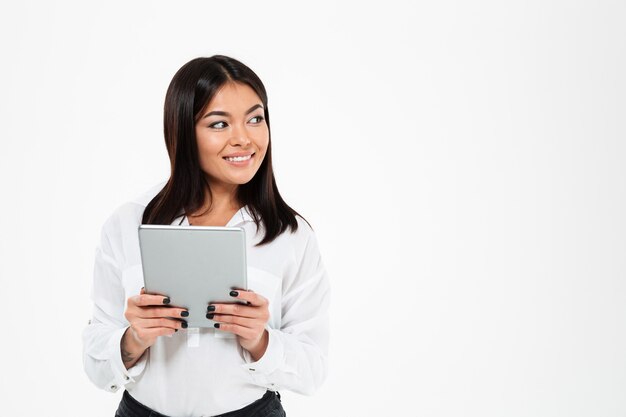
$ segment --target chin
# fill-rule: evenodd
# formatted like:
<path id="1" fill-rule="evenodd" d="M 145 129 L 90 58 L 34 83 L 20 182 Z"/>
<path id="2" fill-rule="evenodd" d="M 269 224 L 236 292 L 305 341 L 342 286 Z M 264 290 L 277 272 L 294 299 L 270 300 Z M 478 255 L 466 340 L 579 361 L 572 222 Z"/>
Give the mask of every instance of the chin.
<path id="1" fill-rule="evenodd" d="M 254 176 L 249 176 L 251 177 L 237 178 L 233 178 L 230 182 L 234 185 L 242 185 L 246 184 L 250 182 Z"/>

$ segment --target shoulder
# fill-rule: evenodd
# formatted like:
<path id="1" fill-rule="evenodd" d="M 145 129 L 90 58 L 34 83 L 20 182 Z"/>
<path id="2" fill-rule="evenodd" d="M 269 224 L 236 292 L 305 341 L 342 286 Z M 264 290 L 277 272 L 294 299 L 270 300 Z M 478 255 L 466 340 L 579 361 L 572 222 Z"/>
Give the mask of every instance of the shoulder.
<path id="1" fill-rule="evenodd" d="M 302 217 L 298 215 L 296 218 L 298 222 L 298 228 L 296 232 L 298 241 L 301 245 L 302 252 L 314 251 L 318 251 L 318 243 L 316 234 L 311 224 L 306 220 Z"/>
<path id="2" fill-rule="evenodd" d="M 296 215 L 296 218 L 298 226 L 297 230 L 293 232 L 298 236 L 298 238 L 307 240 L 314 237 L 315 233 L 312 227 L 307 220 L 305 220 L 301 215 Z"/>
<path id="3" fill-rule="evenodd" d="M 105 231 L 110 232 L 121 232 L 128 229 L 129 227 L 136 228 L 141 222 L 145 208 L 148 204 L 164 186 L 166 182 L 164 181 L 151 187 L 147 190 L 128 201 L 117 207 L 105 222 L 104 227 Z"/>
<path id="4" fill-rule="evenodd" d="M 141 223 L 145 208 L 151 200 L 162 188 L 164 183 L 156 185 L 129 201 L 117 207 L 113 212 L 106 220 L 102 228 L 101 241 L 100 245 L 115 261 L 119 268 L 124 268 L 130 265 L 137 263 L 139 258 L 138 227 Z"/>
<path id="5" fill-rule="evenodd" d="M 281 244 L 290 247 L 297 259 L 302 257 L 309 247 L 312 245 L 316 247 L 317 243 L 314 229 L 312 227 L 304 218 L 299 215 L 296 215 L 297 225 L 297 229 L 293 229 L 289 228 L 275 239 Z"/>
<path id="6" fill-rule="evenodd" d="M 296 216 L 298 223 L 298 227 L 296 231 L 282 233 L 288 240 L 288 245 L 291 256 L 288 257 L 289 261 L 288 273 L 283 276 L 283 282 L 284 294 L 291 293 L 299 288 L 303 288 L 300 284 L 308 286 L 305 282 L 313 284 L 325 280 L 325 271 L 315 231 L 309 223 L 302 217 Z"/>
<path id="7" fill-rule="evenodd" d="M 166 185 L 167 181 L 163 181 L 154 185 L 147 190 L 133 198 L 128 204 L 135 204 L 144 208 L 144 210 L 147 205 L 163 188 Z"/>
<path id="8" fill-rule="evenodd" d="M 290 244 L 296 244 L 299 242 L 306 242 L 314 233 L 314 232 L 310 224 L 300 215 L 296 215 L 295 217 L 297 224 L 297 228 L 287 227 L 287 229 L 279 235 L 277 236 L 275 240 L 286 242 Z"/>

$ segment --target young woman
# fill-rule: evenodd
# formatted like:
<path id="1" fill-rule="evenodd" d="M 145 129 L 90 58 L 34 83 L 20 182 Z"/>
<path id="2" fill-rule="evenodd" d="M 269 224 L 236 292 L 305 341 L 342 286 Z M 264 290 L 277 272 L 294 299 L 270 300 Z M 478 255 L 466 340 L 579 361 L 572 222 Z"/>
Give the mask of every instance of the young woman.
<path id="1" fill-rule="evenodd" d="M 94 304 L 93 317 L 83 334 L 85 370 L 90 379 L 99 387 L 112 392 L 125 388 L 116 417 L 159 416 L 285 416 L 278 391 L 285 389 L 305 394 L 313 393 L 325 378 L 327 367 L 329 284 L 314 234 L 308 223 L 283 201 L 276 186 L 272 166 L 268 104 L 265 88 L 255 73 L 241 62 L 224 55 L 191 60 L 175 74 L 167 91 L 164 110 L 164 134 L 171 165 L 170 180 L 117 209 L 104 225 L 96 255 L 92 296 Z M 141 223 L 241 227 L 246 231 L 249 291 L 231 291 L 230 298 L 246 301 L 248 305 L 218 304 L 207 305 L 207 318 L 215 321 L 218 329 L 200 329 L 199 343 L 189 343 L 185 309 L 169 305 L 168 297 L 146 294 L 144 290 L 137 229 Z"/>

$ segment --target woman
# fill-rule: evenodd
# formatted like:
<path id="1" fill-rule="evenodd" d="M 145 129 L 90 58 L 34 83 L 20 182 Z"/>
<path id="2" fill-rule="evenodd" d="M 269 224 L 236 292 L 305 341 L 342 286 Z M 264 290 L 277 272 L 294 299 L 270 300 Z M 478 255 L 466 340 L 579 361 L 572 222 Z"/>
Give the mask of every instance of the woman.
<path id="1" fill-rule="evenodd" d="M 171 165 L 169 181 L 117 209 L 105 223 L 96 256 L 92 297 L 94 304 L 93 317 L 83 334 L 85 371 L 97 386 L 112 392 L 126 388 L 116 416 L 211 416 L 225 414 L 229 416 L 284 416 L 278 389 L 310 394 L 323 382 L 327 370 L 329 284 L 312 228 L 280 196 L 273 176 L 267 96 L 262 82 L 253 71 L 237 60 L 224 56 L 190 60 L 175 74 L 167 91 L 164 110 L 164 134 Z M 186 309 L 170 306 L 168 297 L 146 294 L 144 290 L 137 230 L 140 223 L 240 227 L 246 231 L 249 291 L 235 291 L 229 295 L 234 299 L 246 301 L 248 305 L 217 304 L 207 305 L 207 318 L 215 321 L 218 329 L 200 329 L 199 340 L 191 335 L 184 319 L 188 314 Z"/>

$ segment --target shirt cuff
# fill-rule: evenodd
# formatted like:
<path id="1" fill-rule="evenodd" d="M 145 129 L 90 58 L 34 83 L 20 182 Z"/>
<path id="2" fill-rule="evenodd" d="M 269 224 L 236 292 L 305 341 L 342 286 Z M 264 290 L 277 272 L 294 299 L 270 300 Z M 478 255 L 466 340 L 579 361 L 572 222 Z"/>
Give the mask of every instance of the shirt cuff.
<path id="1" fill-rule="evenodd" d="M 147 361 L 148 352 L 144 352 L 140 359 L 129 369 L 126 368 L 122 360 L 121 351 L 121 341 L 125 331 L 130 327 L 128 326 L 118 330 L 113 333 L 109 342 L 108 350 L 113 376 L 113 378 L 105 389 L 111 392 L 115 392 L 121 387 L 125 386 L 126 384 L 135 382 L 134 378 L 140 375 L 143 371 L 146 365 Z"/>
<path id="2" fill-rule="evenodd" d="M 268 345 L 264 354 L 258 361 L 253 362 L 250 353 L 244 349 L 243 352 L 244 359 L 246 362 L 243 366 L 250 374 L 257 375 L 269 375 L 277 369 L 282 367 L 284 362 L 284 345 L 282 340 L 280 337 L 280 331 L 272 328 L 265 328 L 268 332 Z"/>

